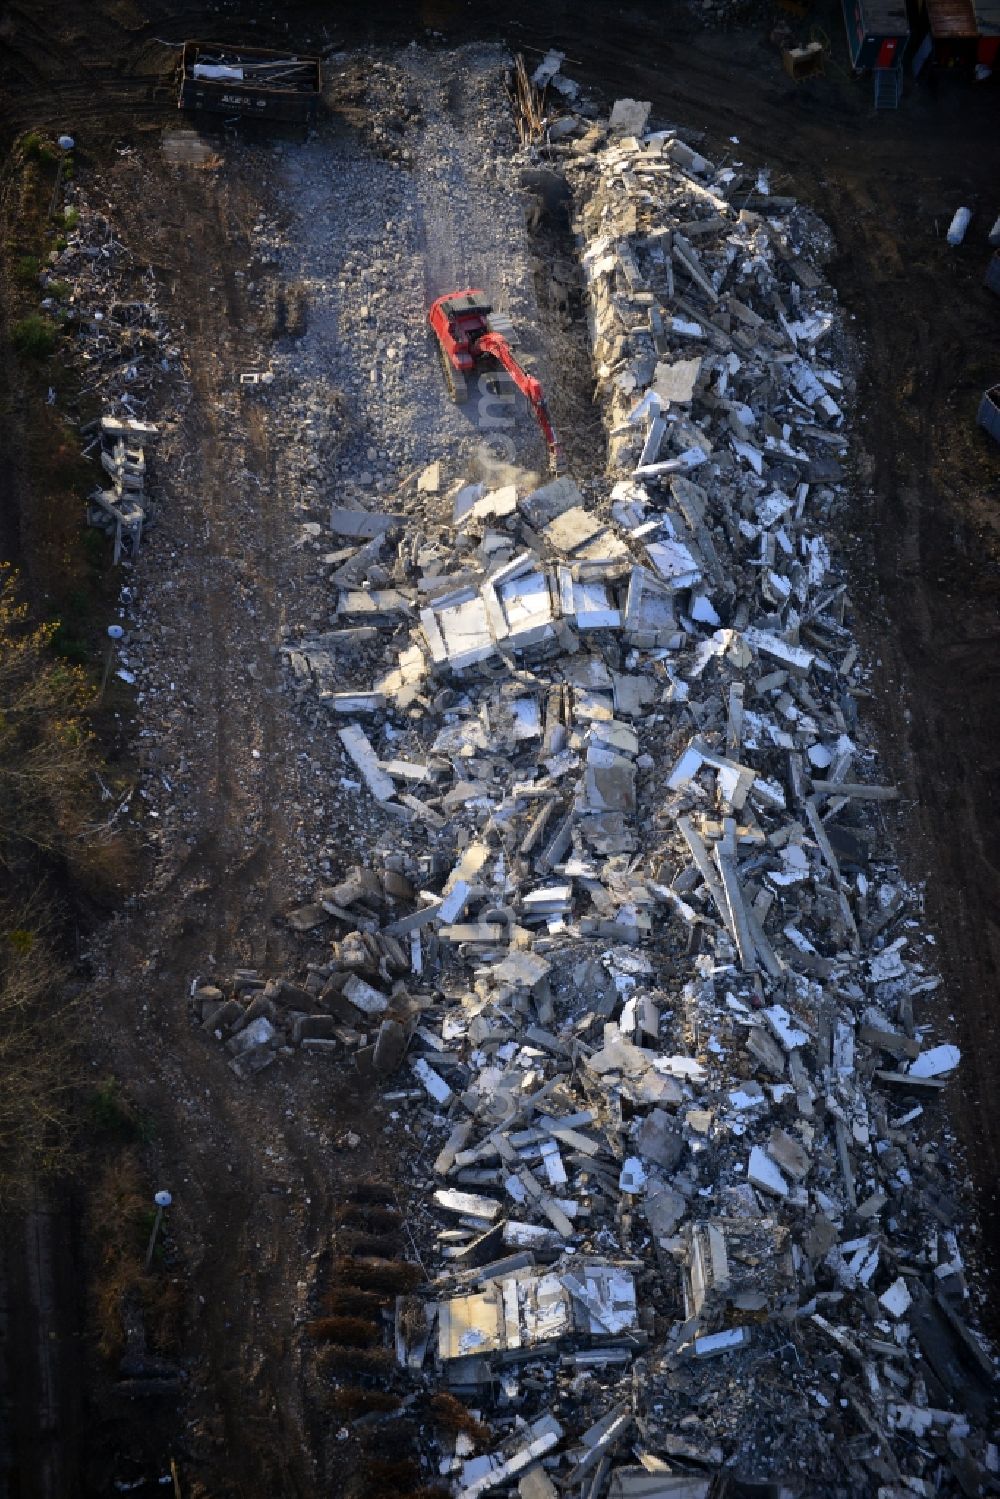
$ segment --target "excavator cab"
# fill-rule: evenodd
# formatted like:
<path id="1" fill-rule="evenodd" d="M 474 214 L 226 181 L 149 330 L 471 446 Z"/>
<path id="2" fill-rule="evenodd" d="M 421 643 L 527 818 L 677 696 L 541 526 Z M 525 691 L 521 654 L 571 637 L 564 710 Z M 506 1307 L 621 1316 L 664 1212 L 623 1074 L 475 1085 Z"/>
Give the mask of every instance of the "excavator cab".
<path id="1" fill-rule="evenodd" d="M 491 330 L 490 319 L 492 307 L 483 290 L 474 288 L 446 294 L 436 299 L 429 310 L 428 319 L 437 340 L 438 348 L 449 391 L 454 401 L 463 402 L 467 395 L 466 376 L 474 373 L 478 360 L 492 359 L 508 372 L 517 388 L 529 402 L 547 444 L 552 468 L 559 471 L 560 448 L 551 423 L 540 383 L 520 365 L 503 333 Z"/>
<path id="2" fill-rule="evenodd" d="M 474 342 L 489 331 L 488 319 L 492 308 L 483 291 L 472 289 L 462 292 L 451 293 L 437 299 L 430 308 L 429 321 L 438 341 L 447 376 L 449 363 L 454 372 L 465 375 L 475 369 Z M 464 399 L 464 394 L 452 389 L 453 400 Z"/>

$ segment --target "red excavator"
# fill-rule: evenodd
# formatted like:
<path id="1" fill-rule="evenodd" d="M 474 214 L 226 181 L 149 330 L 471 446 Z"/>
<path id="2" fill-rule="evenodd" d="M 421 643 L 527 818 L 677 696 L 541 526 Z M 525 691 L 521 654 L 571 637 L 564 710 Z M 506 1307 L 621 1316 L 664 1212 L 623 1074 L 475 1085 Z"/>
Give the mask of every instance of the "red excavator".
<path id="1" fill-rule="evenodd" d="M 461 402 L 467 398 L 466 377 L 474 372 L 480 359 L 493 359 L 506 370 L 529 403 L 546 441 L 553 469 L 558 470 L 561 455 L 558 441 L 551 422 L 540 382 L 521 367 L 503 333 L 495 330 L 491 323 L 492 306 L 481 289 L 469 289 L 443 295 L 434 301 L 427 317 L 436 336 L 448 386 L 454 401 Z"/>

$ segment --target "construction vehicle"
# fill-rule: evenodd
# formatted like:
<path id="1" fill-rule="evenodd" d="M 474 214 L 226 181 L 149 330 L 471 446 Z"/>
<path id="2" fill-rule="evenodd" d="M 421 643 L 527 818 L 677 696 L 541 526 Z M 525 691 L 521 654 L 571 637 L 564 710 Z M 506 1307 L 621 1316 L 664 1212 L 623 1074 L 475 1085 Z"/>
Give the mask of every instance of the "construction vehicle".
<path id="1" fill-rule="evenodd" d="M 559 471 L 561 450 L 549 415 L 541 383 L 523 368 L 515 356 L 507 338 L 497 325 L 507 322 L 496 317 L 484 292 L 478 288 L 447 293 L 434 301 L 427 317 L 436 337 L 446 380 L 453 400 L 461 404 L 467 397 L 466 377 L 472 375 L 481 361 L 493 360 L 508 372 L 517 388 L 528 401 L 547 444 L 552 469 Z"/>

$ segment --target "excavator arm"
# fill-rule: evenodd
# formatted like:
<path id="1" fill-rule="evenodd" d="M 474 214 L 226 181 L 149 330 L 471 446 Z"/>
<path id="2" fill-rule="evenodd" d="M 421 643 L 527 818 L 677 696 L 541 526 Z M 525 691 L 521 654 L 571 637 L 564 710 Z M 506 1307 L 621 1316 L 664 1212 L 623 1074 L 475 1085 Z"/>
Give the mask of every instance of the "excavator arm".
<path id="1" fill-rule="evenodd" d="M 518 362 L 506 339 L 500 333 L 488 332 L 476 339 L 475 347 L 477 355 L 489 355 L 496 359 L 510 375 L 515 384 L 531 405 L 534 415 L 546 441 L 553 466 L 558 469 L 561 456 L 561 449 L 550 419 L 542 387 L 539 381 L 524 370 Z"/>

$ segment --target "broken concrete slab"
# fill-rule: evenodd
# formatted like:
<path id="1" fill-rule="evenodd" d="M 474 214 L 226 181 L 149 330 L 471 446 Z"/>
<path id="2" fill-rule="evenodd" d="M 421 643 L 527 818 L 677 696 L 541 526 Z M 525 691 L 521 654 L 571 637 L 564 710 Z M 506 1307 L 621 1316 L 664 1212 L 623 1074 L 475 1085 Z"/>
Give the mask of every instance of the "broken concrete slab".
<path id="1" fill-rule="evenodd" d="M 519 499 L 518 508 L 534 531 L 541 531 L 568 510 L 585 507 L 584 497 L 575 482 L 566 476 L 553 480 Z"/>
<path id="2" fill-rule="evenodd" d="M 747 1169 L 748 1179 L 754 1186 L 768 1195 L 779 1198 L 786 1198 L 789 1193 L 789 1186 L 780 1168 L 767 1152 L 759 1146 L 754 1146 L 751 1151 Z"/>
<path id="3" fill-rule="evenodd" d="M 611 111 L 609 126 L 613 133 L 628 137 L 637 137 L 642 135 L 651 109 L 650 103 L 627 98 L 623 98 L 615 101 Z"/>
<path id="4" fill-rule="evenodd" d="M 688 359 L 669 362 L 662 361 L 657 364 L 654 376 L 653 387 L 662 400 L 667 403 L 688 404 L 693 400 L 696 386 L 701 371 L 702 361 L 700 356 Z"/>
<path id="5" fill-rule="evenodd" d="M 372 512 L 335 505 L 331 507 L 329 525 L 334 534 L 360 540 L 368 540 L 403 526 L 406 518 L 402 515 L 383 512 Z"/>
<path id="6" fill-rule="evenodd" d="M 338 732 L 343 747 L 362 775 L 369 789 L 379 802 L 386 802 L 395 796 L 395 786 L 392 778 L 380 769 L 378 757 L 367 736 L 358 724 L 351 724 Z"/>

